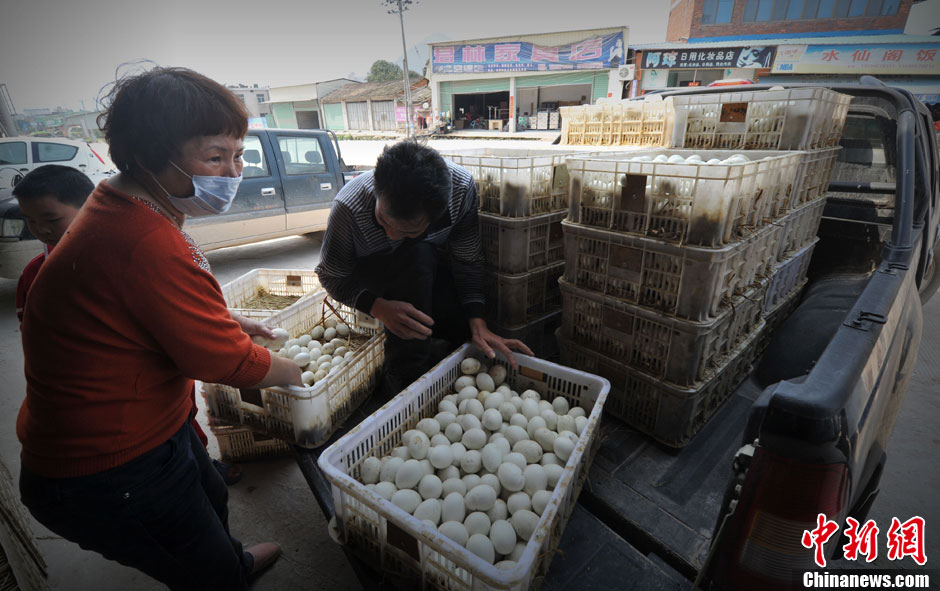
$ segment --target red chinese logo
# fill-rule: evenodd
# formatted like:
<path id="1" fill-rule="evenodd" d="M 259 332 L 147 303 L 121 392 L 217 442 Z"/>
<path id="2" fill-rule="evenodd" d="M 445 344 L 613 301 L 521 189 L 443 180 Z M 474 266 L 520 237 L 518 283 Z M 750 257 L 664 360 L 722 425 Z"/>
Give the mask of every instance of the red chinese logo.
<path id="1" fill-rule="evenodd" d="M 938 49 L 930 49 L 928 50 L 922 50 L 918 51 L 916 59 L 919 61 L 934 61 L 937 55 Z"/>
<path id="2" fill-rule="evenodd" d="M 891 50 L 885 50 L 883 57 L 883 62 L 893 61 L 898 62 L 901 60 L 904 51 L 900 49 L 893 49 Z"/>
<path id="3" fill-rule="evenodd" d="M 466 63 L 481 62 L 485 62 L 485 46 L 480 45 L 476 46 L 465 46 L 462 50 L 462 61 Z"/>
<path id="4" fill-rule="evenodd" d="M 815 553 L 814 560 L 819 567 L 826 567 L 826 562 L 822 547 L 840 528 L 836 522 L 827 520 L 825 515 L 820 513 L 817 518 L 817 528 L 810 530 L 804 530 L 801 541 L 802 545 L 807 548 L 815 548 Z"/>
<path id="5" fill-rule="evenodd" d="M 925 520 L 917 515 L 902 523 L 896 517 L 892 519 L 892 524 L 887 533 L 888 543 L 888 552 L 887 556 L 889 560 L 900 560 L 907 556 L 911 556 L 919 565 L 923 565 L 927 562 L 924 550 L 924 534 Z"/>
<path id="6" fill-rule="evenodd" d="M 824 53 L 821 59 L 826 62 L 837 61 L 839 60 L 839 52 L 836 50 L 829 50 Z"/>
<path id="7" fill-rule="evenodd" d="M 517 44 L 498 44 L 494 45 L 494 61 L 499 62 L 516 62 L 520 61 L 519 54 L 521 50 L 521 44 L 515 43 Z"/>
<path id="8" fill-rule="evenodd" d="M 871 55 L 870 50 L 856 50 L 852 55 L 853 62 L 861 61 L 868 62 Z"/>
<path id="9" fill-rule="evenodd" d="M 859 529 L 859 521 L 849 516 L 847 519 L 848 526 L 845 531 L 846 536 L 849 538 L 849 542 L 843 546 L 844 556 L 847 560 L 856 560 L 859 554 L 866 556 L 866 562 L 871 562 L 875 560 L 878 554 L 877 541 L 877 536 L 879 529 L 873 520 L 869 520 Z"/>
<path id="10" fill-rule="evenodd" d="M 559 62 L 559 49 L 556 47 L 550 47 L 532 46 L 532 61 L 542 61 Z"/>
<path id="11" fill-rule="evenodd" d="M 596 38 L 583 41 L 572 45 L 570 57 L 571 61 L 580 61 L 584 60 L 597 59 L 601 57 L 603 47 L 601 38 Z"/>
<path id="12" fill-rule="evenodd" d="M 454 63 L 455 53 L 455 48 L 451 46 L 447 47 L 440 47 L 434 48 L 434 61 L 437 63 Z"/>

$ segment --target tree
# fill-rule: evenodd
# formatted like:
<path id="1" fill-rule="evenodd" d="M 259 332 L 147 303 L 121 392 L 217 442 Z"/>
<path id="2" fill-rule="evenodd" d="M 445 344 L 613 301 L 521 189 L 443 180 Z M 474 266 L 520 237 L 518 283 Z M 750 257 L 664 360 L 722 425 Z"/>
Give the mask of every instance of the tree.
<path id="1" fill-rule="evenodd" d="M 378 60 L 373 63 L 367 76 L 367 82 L 377 82 L 402 80 L 403 76 L 403 71 L 401 67 L 396 64 L 383 60 Z M 418 80 L 423 76 L 409 69 L 409 78 L 413 80 Z"/>

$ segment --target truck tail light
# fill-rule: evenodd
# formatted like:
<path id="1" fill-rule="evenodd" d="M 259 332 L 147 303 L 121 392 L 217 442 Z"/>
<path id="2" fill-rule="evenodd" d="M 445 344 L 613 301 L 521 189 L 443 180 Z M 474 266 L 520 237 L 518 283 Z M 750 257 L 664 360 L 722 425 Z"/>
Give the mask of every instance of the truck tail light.
<path id="1" fill-rule="evenodd" d="M 817 528 L 817 515 L 823 513 L 828 519 L 839 522 L 845 502 L 849 479 L 848 471 L 844 464 L 814 464 L 783 458 L 762 448 L 758 448 L 748 471 L 740 500 L 728 524 L 719 559 L 713 577 L 720 589 L 737 590 L 755 589 L 774 590 L 803 589 L 801 580 L 804 572 L 817 569 L 814 559 L 814 549 L 802 546 L 802 532 Z M 823 547 L 828 557 L 840 538 L 838 531 Z"/>

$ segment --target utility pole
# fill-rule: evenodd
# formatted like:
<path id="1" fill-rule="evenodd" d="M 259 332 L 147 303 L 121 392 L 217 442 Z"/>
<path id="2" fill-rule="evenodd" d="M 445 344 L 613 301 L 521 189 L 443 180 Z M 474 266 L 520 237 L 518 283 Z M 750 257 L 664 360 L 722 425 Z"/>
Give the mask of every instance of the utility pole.
<path id="1" fill-rule="evenodd" d="M 403 12 L 404 10 L 402 0 L 397 0 L 398 11 L 402 36 L 404 93 L 406 105 L 406 133 L 411 138 L 415 138 L 414 117 L 414 111 L 412 102 L 409 69 L 407 58 L 407 49 L 403 21 Z"/>

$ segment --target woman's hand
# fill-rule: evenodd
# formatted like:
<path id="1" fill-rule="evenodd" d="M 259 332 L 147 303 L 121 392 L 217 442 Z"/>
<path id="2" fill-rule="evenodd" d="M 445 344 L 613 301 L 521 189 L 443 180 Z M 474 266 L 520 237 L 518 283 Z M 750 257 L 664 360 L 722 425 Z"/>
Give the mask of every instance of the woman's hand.
<path id="1" fill-rule="evenodd" d="M 517 369 L 518 367 L 511 350 L 515 350 L 528 355 L 533 355 L 532 351 L 522 342 L 516 339 L 507 339 L 497 335 L 488 329 L 485 321 L 481 318 L 472 318 L 470 322 L 472 334 L 472 340 L 475 346 L 481 350 L 487 358 L 491 358 L 495 357 L 495 353 L 494 349 L 502 353 L 508 360 L 513 369 Z"/>
<path id="2" fill-rule="evenodd" d="M 247 318 L 233 311 L 229 311 L 232 317 L 241 327 L 244 332 L 250 336 L 261 336 L 267 339 L 275 339 L 273 328 L 257 320 Z"/>

